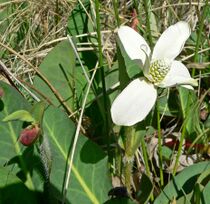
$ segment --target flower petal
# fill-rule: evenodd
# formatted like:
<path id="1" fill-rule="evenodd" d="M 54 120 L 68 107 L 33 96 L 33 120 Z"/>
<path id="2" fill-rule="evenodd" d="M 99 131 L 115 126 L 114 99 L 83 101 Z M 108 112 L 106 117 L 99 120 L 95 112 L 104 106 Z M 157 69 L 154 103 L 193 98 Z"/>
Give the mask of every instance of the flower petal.
<path id="1" fill-rule="evenodd" d="M 144 64 L 146 57 L 145 53 L 147 53 L 148 57 L 150 55 L 151 51 L 147 43 L 142 36 L 133 29 L 131 27 L 125 26 L 121 26 L 118 31 L 118 35 L 121 42 L 123 46 L 129 57 L 133 60 L 138 59 L 136 60 L 141 60 L 142 64 Z"/>
<path id="2" fill-rule="evenodd" d="M 191 77 L 189 72 L 185 65 L 178 61 L 173 61 L 171 66 L 170 70 L 166 76 L 160 84 L 157 84 L 157 86 L 162 87 L 169 87 L 174 86 L 178 84 L 184 85 L 188 85 L 197 86 L 197 80 L 196 80 L 192 78 Z"/>
<path id="3" fill-rule="evenodd" d="M 184 22 L 185 21 L 181 21 L 171 26 L 162 33 L 155 46 L 154 49 L 152 57 L 153 60 L 164 59 L 174 60 L 179 54 L 181 51 L 183 47 L 186 40 L 187 40 L 191 33 L 190 27 L 189 27 L 188 23 Z"/>
<path id="4" fill-rule="evenodd" d="M 157 92 L 153 84 L 149 83 L 143 79 L 135 79 L 120 93 L 113 103 L 111 109 L 111 114 L 113 122 L 118 125 L 130 126 L 135 124 L 138 122 L 142 121 L 148 114 L 154 105 L 157 97 Z"/>

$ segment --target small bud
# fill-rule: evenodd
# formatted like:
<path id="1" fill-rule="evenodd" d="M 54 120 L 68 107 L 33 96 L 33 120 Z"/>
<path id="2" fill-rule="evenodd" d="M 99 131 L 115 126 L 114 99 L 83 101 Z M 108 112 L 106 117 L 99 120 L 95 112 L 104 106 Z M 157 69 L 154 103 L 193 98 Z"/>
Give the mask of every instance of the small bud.
<path id="1" fill-rule="evenodd" d="M 20 134 L 19 141 L 25 146 L 29 146 L 31 145 L 36 141 L 40 134 L 40 127 L 39 129 L 38 125 L 33 126 L 31 128 L 31 126 L 26 128 L 22 130 Z"/>
<path id="2" fill-rule="evenodd" d="M 4 95 L 4 91 L 0 86 L 0 98 Z"/>

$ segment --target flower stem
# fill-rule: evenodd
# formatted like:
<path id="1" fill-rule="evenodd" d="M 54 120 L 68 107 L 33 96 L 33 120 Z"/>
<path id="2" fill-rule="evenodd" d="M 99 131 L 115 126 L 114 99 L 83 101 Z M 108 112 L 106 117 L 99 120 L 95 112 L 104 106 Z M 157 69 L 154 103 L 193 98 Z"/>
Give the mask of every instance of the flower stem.
<path id="1" fill-rule="evenodd" d="M 125 127 L 125 150 L 124 167 L 124 173 L 125 181 L 125 185 L 127 189 L 129 194 L 131 194 L 131 183 L 132 173 L 133 161 L 133 157 L 131 147 L 132 149 L 131 144 L 132 146 L 131 139 L 132 135 L 135 133 L 135 129 L 131 127 Z"/>
<path id="2" fill-rule="evenodd" d="M 126 161 L 125 166 L 125 174 L 124 172 L 125 176 L 124 174 L 125 178 L 125 185 L 130 196 L 131 194 L 131 182 L 132 172 L 133 162 L 131 161 Z"/>
<path id="3" fill-rule="evenodd" d="M 160 183 L 162 187 L 164 185 L 163 172 L 162 165 L 163 167 L 162 154 L 162 137 L 161 133 L 160 118 L 159 108 L 159 104 L 157 101 L 157 120 L 158 136 L 158 144 L 159 160 L 160 176 Z"/>

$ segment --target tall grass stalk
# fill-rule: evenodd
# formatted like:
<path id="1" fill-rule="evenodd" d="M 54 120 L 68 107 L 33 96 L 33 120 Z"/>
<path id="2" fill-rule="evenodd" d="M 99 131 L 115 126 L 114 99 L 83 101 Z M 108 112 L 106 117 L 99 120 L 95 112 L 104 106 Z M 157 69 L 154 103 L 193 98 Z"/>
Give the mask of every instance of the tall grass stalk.
<path id="1" fill-rule="evenodd" d="M 158 136 L 158 145 L 159 161 L 160 177 L 160 183 L 162 187 L 164 184 L 163 171 L 162 167 L 163 169 L 162 153 L 162 138 L 161 129 L 160 118 L 159 107 L 159 103 L 157 101 L 157 120 Z"/>
<path id="2" fill-rule="evenodd" d="M 108 139 L 108 145 L 107 143 L 108 153 L 109 153 L 110 140 L 109 135 L 109 129 L 108 112 L 108 106 L 106 92 L 106 86 L 105 77 L 104 68 L 103 55 L 102 44 L 101 31 L 100 14 L 100 4 L 99 0 L 95 0 L 95 4 L 96 20 L 96 26 L 97 36 L 98 46 L 99 70 L 101 78 L 102 83 L 103 101 L 104 105 L 105 125 L 105 132 L 106 136 Z"/>
<path id="3" fill-rule="evenodd" d="M 118 28 L 120 25 L 120 20 L 119 16 L 118 7 L 119 3 L 118 0 L 113 0 L 113 6 L 114 10 L 115 18 L 117 25 Z"/>
<path id="4" fill-rule="evenodd" d="M 153 42 L 152 37 L 150 24 L 151 8 L 151 1 L 149 0 L 144 0 L 143 3 L 144 3 L 144 7 L 146 18 L 146 27 L 147 35 L 149 42 L 150 47 L 153 47 Z"/>
<path id="5" fill-rule="evenodd" d="M 142 136 L 141 141 L 141 147 L 143 155 L 144 162 L 147 176 L 150 178 L 151 178 L 151 174 L 149 164 L 149 162 L 147 150 L 144 138 Z M 154 197 L 152 193 L 150 198 L 152 202 L 154 199 Z"/>
<path id="6" fill-rule="evenodd" d="M 200 62 L 199 57 L 199 50 L 201 43 L 202 39 L 202 35 L 204 26 L 204 21 L 206 18 L 208 14 L 209 5 L 209 1 L 207 0 L 205 1 L 205 5 L 203 11 L 199 16 L 198 14 L 199 19 L 199 23 L 197 35 L 197 39 L 195 48 L 194 61 L 195 62 Z M 192 72 L 192 76 L 196 75 L 195 74 L 195 69 L 193 69 Z M 199 15 L 199 12 L 198 13 Z"/>

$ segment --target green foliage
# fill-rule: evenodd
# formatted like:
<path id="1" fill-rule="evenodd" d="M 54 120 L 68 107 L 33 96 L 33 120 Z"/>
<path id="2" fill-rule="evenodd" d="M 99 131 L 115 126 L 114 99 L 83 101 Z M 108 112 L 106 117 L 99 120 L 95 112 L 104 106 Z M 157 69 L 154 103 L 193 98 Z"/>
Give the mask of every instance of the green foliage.
<path id="1" fill-rule="evenodd" d="M 48 107 L 44 113 L 42 127 L 43 125 L 43 139 L 40 145 L 37 143 L 38 152 L 32 149 L 31 150 L 35 154 L 37 162 L 39 162 L 41 166 L 37 166 L 37 163 L 30 166 L 29 162 L 33 157 L 29 160 L 30 155 L 28 151 L 22 153 L 22 148 L 17 140 L 18 134 L 21 128 L 23 117 L 17 118 L 20 121 L 4 123 L 1 122 L 2 133 L 4 132 L 5 138 L 2 138 L 0 153 L 2 159 L 1 164 L 3 165 L 13 158 L 8 164 L 18 163 L 20 169 L 11 170 L 11 173 L 16 172 L 23 171 L 24 177 L 19 177 L 25 180 L 29 187 L 34 188 L 36 184 L 44 186 L 43 178 L 47 183 L 49 182 L 48 186 L 49 200 L 58 200 L 62 201 L 62 190 L 66 177 L 66 170 L 68 162 L 69 151 L 74 138 L 75 128 L 73 123 L 64 112 L 53 107 Z M 71 184 L 68 189 L 66 198 L 68 202 L 74 203 L 78 203 L 78 198 L 83 203 L 100 203 L 104 202 L 108 199 L 107 194 L 108 190 L 111 188 L 107 170 L 107 158 L 104 152 L 95 144 L 82 135 L 80 135 L 74 162 L 72 169 Z M 24 104 L 28 108 L 27 102 L 14 89 L 3 83 L 1 85 L 5 93 L 2 99 L 4 107 L 2 111 L 4 115 L 12 109 L 18 109 L 18 107 Z M 36 110 L 37 120 L 43 113 L 43 103 L 38 103 L 34 105 L 33 110 Z M 43 177 L 37 176 L 36 171 L 41 167 L 44 171 Z M 9 96 L 11 95 L 21 102 L 17 103 L 13 103 L 11 100 L 7 101 Z M 8 139 L 8 143 L 7 149 L 3 148 Z M 16 152 L 12 153 L 13 148 L 15 147 Z M 17 159 L 15 159 L 17 153 L 19 155 Z M 8 125 L 10 132 L 7 132 Z M 17 123 L 18 125 L 18 129 L 16 129 Z M 9 142 L 12 138 L 13 142 Z M 1 179 L 6 179 L 6 176 Z"/>
<path id="2" fill-rule="evenodd" d="M 24 110 L 29 111 L 30 107 L 30 106 L 24 98 L 13 88 L 3 82 L 0 82 L 0 86 L 3 88 L 4 92 L 4 96 L 0 99 L 1 104 L 0 113 L 0 132 L 1 136 L 0 145 L 1 145 L 0 152 L 1 150 L 0 157 L 0 165 L 2 166 L 7 162 L 13 157 L 17 155 L 21 154 L 21 147 L 17 140 L 18 140 L 18 136 L 22 128 L 22 122 L 20 121 L 8 122 L 2 122 L 3 119 L 11 113 L 21 109 Z M 14 100 L 15 98 L 15 102 L 14 104 Z M 7 148 L 4 147 L 6 146 Z"/>
<path id="3" fill-rule="evenodd" d="M 153 184 L 150 179 L 146 174 L 143 174 L 141 178 L 140 186 L 140 190 L 141 191 L 137 192 L 137 197 L 141 204 L 142 203 L 146 203 L 144 204 L 148 203 L 149 200 L 151 196 L 153 189 Z"/>
<path id="4" fill-rule="evenodd" d="M 107 191 L 111 188 L 107 170 L 107 157 L 98 146 L 86 138 L 82 135 L 80 135 L 77 145 L 77 148 L 73 165 L 72 169 L 72 173 L 69 186 L 67 192 L 67 198 L 68 202 L 73 203 L 103 203 L 107 198 Z M 49 141 L 49 147 L 51 154 L 52 163 L 50 172 L 50 184 L 52 192 L 53 197 L 61 201 L 62 200 L 61 191 L 64 183 L 68 161 L 69 150 L 71 147 L 73 140 L 75 131 L 75 127 L 73 123 L 68 118 L 66 114 L 59 110 L 52 107 L 49 107 L 46 111 L 43 120 L 43 127 L 44 135 Z"/>
<path id="5" fill-rule="evenodd" d="M 84 2 L 83 0 L 83 4 L 77 3 L 70 15 L 69 18 L 67 26 L 67 29 L 70 35 L 73 36 L 80 35 L 86 33 L 87 33 L 88 29 L 88 17 L 86 12 L 90 13 L 90 2 L 89 0 L 85 0 Z M 86 10 L 83 9 L 85 8 Z"/>
<path id="6" fill-rule="evenodd" d="M 13 204 L 18 203 L 25 203 L 38 204 L 37 196 L 36 196 L 34 192 L 29 190 L 20 179 L 9 170 L 6 168 L 1 167 L 0 170 L 0 203 L 8 203 Z"/>
<path id="7" fill-rule="evenodd" d="M 117 204 L 152 203 L 156 204 L 175 203 L 179 204 L 190 203 L 209 204 L 210 181 L 209 140 L 210 119 L 209 90 L 209 45 L 208 40 L 209 28 L 206 20 L 209 15 L 208 1 L 190 4 L 177 2 L 172 5 L 166 1 L 163 6 L 159 1 L 118 1 L 95 1 L 95 5 L 91 0 L 71 1 L 45 1 L 41 2 L 29 1 L 12 1 L 0 0 L 0 72 L 13 80 L 15 88 L 1 81 L 0 84 L 0 204 L 40 203 L 59 204 L 63 202 L 67 204 Z M 154 108 L 145 120 L 130 128 L 119 127 L 111 122 L 110 110 L 111 105 L 116 97 L 132 80 L 143 76 L 143 66 L 139 60 L 131 60 L 128 56 L 116 33 L 117 26 L 128 25 L 140 31 L 142 35 L 147 37 L 146 41 L 150 43 L 152 49 L 155 42 L 166 27 L 175 23 L 177 19 L 187 21 L 192 25 L 192 34 L 180 56 L 181 61 L 189 68 L 190 75 L 199 80 L 200 85 L 193 90 L 189 90 L 180 86 L 168 89 L 157 88 L 158 94 L 157 100 L 158 108 Z M 20 136 L 23 130 L 36 127 L 39 134 L 36 141 L 28 147 L 22 146 Z M 127 185 L 128 195 L 109 195 L 110 189 Z M 93 73 L 95 73 L 84 109 L 82 105 Z M 36 103 L 24 86 L 30 89 L 41 100 Z M 70 169 L 73 142 L 76 148 L 71 169 Z M 75 134 L 79 133 L 78 141 L 75 141 Z M 66 34 L 68 38 L 61 41 Z M 149 63 L 149 55 L 145 63 Z M 16 89 L 26 96 L 22 96 Z"/>
<path id="8" fill-rule="evenodd" d="M 183 117 L 185 120 L 185 124 L 188 135 L 188 136 L 192 141 L 195 139 L 196 135 L 199 135 L 202 131 L 200 125 L 199 106 L 199 102 L 194 91 L 181 87 L 178 88 L 180 100 L 182 113 Z"/>
<path id="9" fill-rule="evenodd" d="M 14 120 L 17 120 L 29 122 L 35 122 L 35 120 L 29 112 L 25 110 L 19 110 L 17 111 L 16 111 L 5 117 L 5 118 L 1 121 L 6 122 Z"/>
<path id="10" fill-rule="evenodd" d="M 62 97 L 62 101 L 58 100 L 58 99 L 53 92 L 45 82 L 38 76 L 35 77 L 34 82 L 34 86 L 38 89 L 50 100 L 52 104 L 58 107 L 63 105 L 63 101 L 73 110 L 79 106 L 83 97 L 85 89 L 86 91 L 87 82 L 80 66 L 76 66 L 75 56 L 72 48 L 69 42 L 66 40 L 56 46 L 48 55 L 45 59 L 40 66 L 40 71 L 48 80 Z M 89 99 L 92 98 L 90 93 Z"/>
<path id="11" fill-rule="evenodd" d="M 191 196 L 192 196 L 191 192 L 193 192 L 195 183 L 197 179 L 198 176 L 204 171 L 208 171 L 208 177 L 209 175 L 210 164 L 207 160 L 206 162 L 201 162 L 193 165 L 185 169 L 179 174 L 172 179 L 166 186 L 163 190 L 161 194 L 156 198 L 154 204 L 157 204 L 168 203 L 173 200 L 173 199 L 179 197 L 177 198 L 183 197 L 187 199 L 189 200 L 185 202 L 190 202 L 191 198 L 187 198 L 185 197 L 189 194 Z M 206 199 L 208 200 L 207 204 L 209 201 L 209 197 L 205 197 L 205 201 Z"/>

